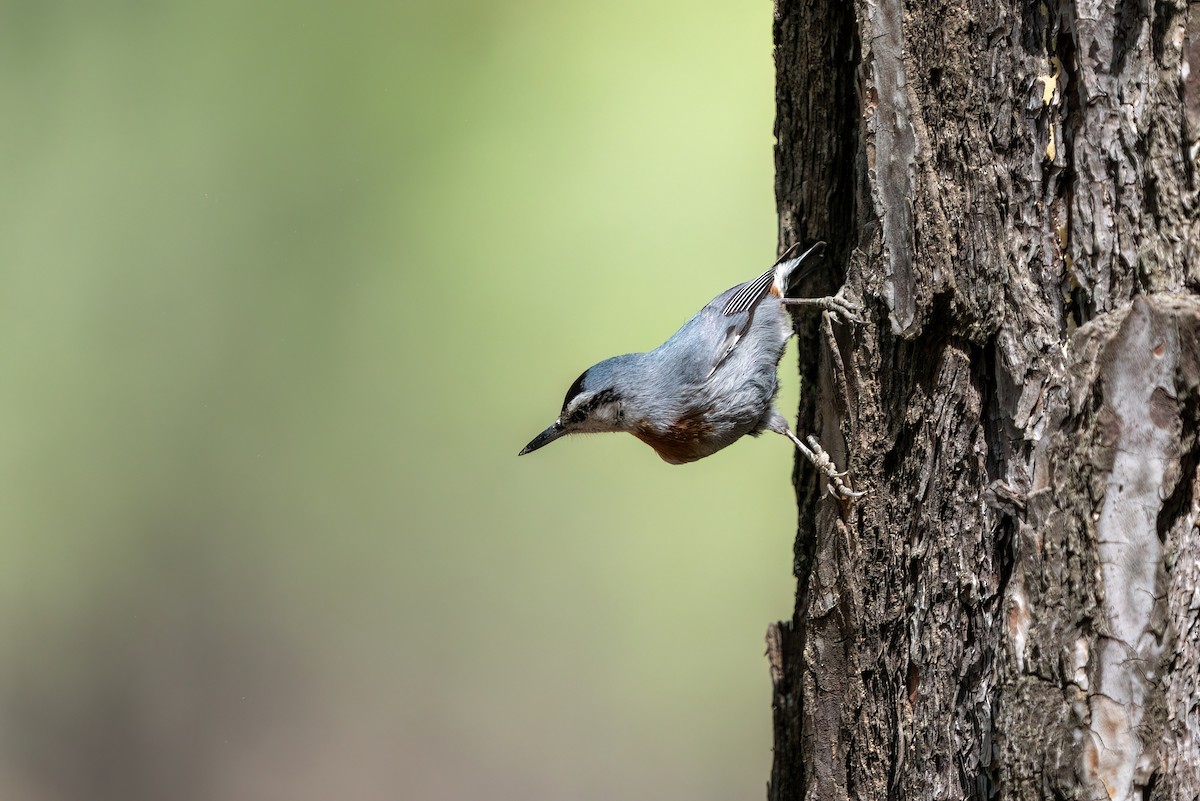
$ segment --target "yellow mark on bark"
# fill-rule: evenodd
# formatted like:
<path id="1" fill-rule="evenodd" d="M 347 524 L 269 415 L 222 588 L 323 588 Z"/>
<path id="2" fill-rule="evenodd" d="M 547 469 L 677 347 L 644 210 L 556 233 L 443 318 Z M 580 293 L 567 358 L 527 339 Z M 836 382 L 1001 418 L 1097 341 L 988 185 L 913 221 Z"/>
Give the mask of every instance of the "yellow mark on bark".
<path id="1" fill-rule="evenodd" d="M 1051 106 L 1057 86 L 1057 82 L 1062 73 L 1062 63 L 1057 55 L 1050 57 L 1050 63 L 1053 69 L 1053 73 L 1036 77 L 1043 85 L 1042 101 L 1045 106 Z M 1053 161 L 1056 154 L 1056 148 L 1054 126 L 1052 120 L 1049 125 L 1049 137 L 1045 151 L 1047 160 Z"/>
<path id="2" fill-rule="evenodd" d="M 1042 97 L 1044 105 L 1050 105 L 1053 99 L 1054 93 L 1056 89 L 1057 81 L 1060 77 L 1062 72 L 1062 63 L 1058 56 L 1051 56 L 1050 61 L 1054 73 L 1048 75 L 1038 76 L 1037 80 L 1043 82 L 1043 92 Z"/>

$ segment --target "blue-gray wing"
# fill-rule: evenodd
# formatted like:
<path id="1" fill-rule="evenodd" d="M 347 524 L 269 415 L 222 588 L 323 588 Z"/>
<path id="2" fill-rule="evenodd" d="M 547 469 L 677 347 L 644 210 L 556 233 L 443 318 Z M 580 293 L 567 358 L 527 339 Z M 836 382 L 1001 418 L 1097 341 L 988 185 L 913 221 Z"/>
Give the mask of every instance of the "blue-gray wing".
<path id="1" fill-rule="evenodd" d="M 740 286 L 723 306 L 721 312 L 722 316 L 730 318 L 725 338 L 709 373 L 710 378 L 737 346 L 742 337 L 749 329 L 753 321 L 754 312 L 773 287 L 781 297 L 786 290 L 793 271 L 807 260 L 809 256 L 823 252 L 826 243 L 818 241 L 798 256 L 795 255 L 801 246 L 797 243 L 788 248 L 772 267 L 755 279 Z"/>
<path id="2" fill-rule="evenodd" d="M 771 290 L 779 274 L 779 266 L 795 251 L 793 246 L 777 263 L 754 280 L 745 283 L 738 288 L 721 309 L 721 317 L 727 320 L 725 336 L 708 375 L 710 378 L 735 349 L 752 324 L 755 310 Z"/>
<path id="3" fill-rule="evenodd" d="M 753 321 L 753 312 L 770 290 L 775 276 L 775 268 L 772 267 L 757 278 L 742 285 L 722 307 L 721 316 L 727 319 L 727 324 L 725 337 L 707 377 L 712 376 L 734 350 Z"/>

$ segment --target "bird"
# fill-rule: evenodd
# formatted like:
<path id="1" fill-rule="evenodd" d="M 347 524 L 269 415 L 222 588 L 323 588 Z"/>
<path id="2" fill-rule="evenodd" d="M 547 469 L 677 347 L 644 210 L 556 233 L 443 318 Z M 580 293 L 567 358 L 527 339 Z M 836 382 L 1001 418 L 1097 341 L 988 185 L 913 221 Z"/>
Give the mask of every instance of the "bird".
<path id="1" fill-rule="evenodd" d="M 804 443 L 773 404 L 778 388 L 777 370 L 786 344 L 794 332 L 788 306 L 810 306 L 825 309 L 857 323 L 856 306 L 839 295 L 823 298 L 788 298 L 788 290 L 811 272 L 826 245 L 819 240 L 802 251 L 798 243 L 790 246 L 769 270 L 718 295 L 661 345 L 647 352 L 619 355 L 597 363 L 583 372 L 567 391 L 558 418 L 518 453 L 524 456 L 572 433 L 627 432 L 651 447 L 666 463 L 685 464 L 710 456 L 745 436 L 773 432 L 785 436 L 828 478 L 830 491 L 845 498 L 857 497 L 814 437 Z"/>

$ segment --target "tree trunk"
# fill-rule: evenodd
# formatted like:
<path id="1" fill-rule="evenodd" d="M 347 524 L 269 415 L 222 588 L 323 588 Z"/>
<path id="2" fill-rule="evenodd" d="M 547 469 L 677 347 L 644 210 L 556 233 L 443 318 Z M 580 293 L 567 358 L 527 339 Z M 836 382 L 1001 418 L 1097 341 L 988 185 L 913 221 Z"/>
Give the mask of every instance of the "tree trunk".
<path id="1" fill-rule="evenodd" d="M 778 0 L 775 21 L 777 77 L 777 194 L 782 244 L 819 238 L 830 242 L 825 291 L 842 282 L 863 307 L 863 325 L 800 319 L 801 433 L 814 433 L 865 497 L 839 504 L 807 464 L 798 463 L 797 601 L 794 617 L 768 631 L 776 741 L 769 799 L 1200 799 L 1200 477 L 1200 313 L 1195 158 L 1200 145 L 1200 5 L 1079 0 L 1052 2 Z"/>

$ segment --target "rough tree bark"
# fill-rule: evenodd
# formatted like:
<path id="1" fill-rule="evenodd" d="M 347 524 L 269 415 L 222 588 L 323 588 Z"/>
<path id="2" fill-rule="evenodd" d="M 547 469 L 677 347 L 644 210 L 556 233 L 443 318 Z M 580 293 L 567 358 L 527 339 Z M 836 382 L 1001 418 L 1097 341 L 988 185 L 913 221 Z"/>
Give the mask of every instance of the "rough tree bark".
<path id="1" fill-rule="evenodd" d="M 777 194 L 782 244 L 820 238 L 831 244 L 826 290 L 842 282 L 863 303 L 865 324 L 854 327 L 801 319 L 801 428 L 816 434 L 866 497 L 851 505 L 823 496 L 811 467 L 798 462 L 797 602 L 794 617 L 768 632 L 777 735 L 769 799 L 1200 799 L 1200 479 L 1200 325 L 1197 161 L 1200 132 L 1200 6 L 1177 0 L 1022 0 L 1016 4 L 981 0 L 778 0 L 775 19 L 777 78 Z"/>

